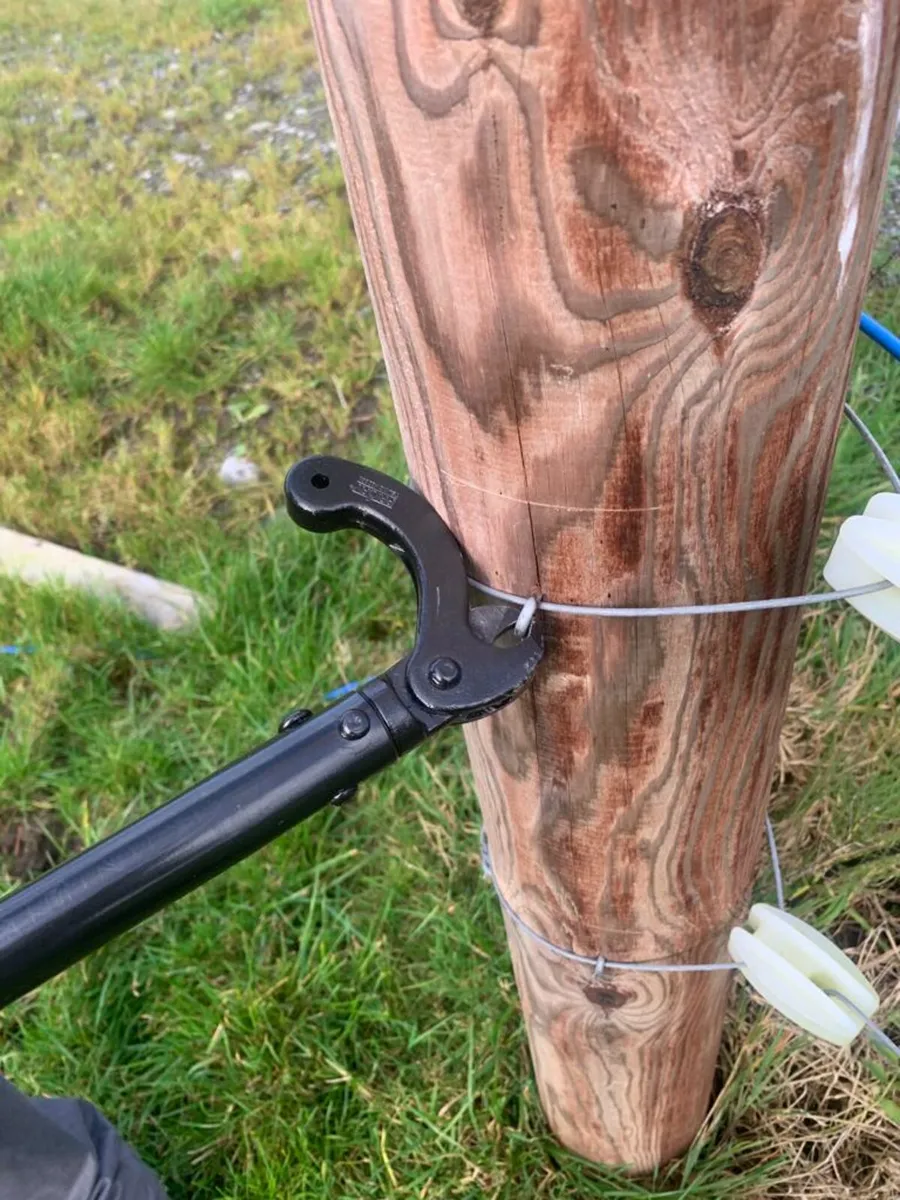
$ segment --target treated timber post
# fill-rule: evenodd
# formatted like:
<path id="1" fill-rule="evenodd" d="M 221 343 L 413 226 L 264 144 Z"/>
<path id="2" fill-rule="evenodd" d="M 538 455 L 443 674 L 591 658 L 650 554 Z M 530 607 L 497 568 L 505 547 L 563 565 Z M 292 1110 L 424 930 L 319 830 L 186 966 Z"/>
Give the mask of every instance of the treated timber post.
<path id="1" fill-rule="evenodd" d="M 895 119 L 898 8 L 887 0 L 375 0 L 310 0 L 315 33 L 406 451 L 414 477 L 456 530 L 480 578 L 502 588 L 568 602 L 650 606 L 776 596 L 803 591 L 809 575 Z M 467 735 L 499 884 L 526 921 L 560 946 L 622 960 L 701 962 L 723 957 L 728 929 L 743 915 L 754 874 L 800 617 L 790 612 L 645 621 L 548 618 L 548 655 L 530 695 Z M 541 1098 L 550 1124 L 566 1145 L 590 1158 L 647 1169 L 684 1148 L 699 1127 L 709 1100 L 730 975 L 616 974 L 601 978 L 547 953 L 507 925 Z"/>

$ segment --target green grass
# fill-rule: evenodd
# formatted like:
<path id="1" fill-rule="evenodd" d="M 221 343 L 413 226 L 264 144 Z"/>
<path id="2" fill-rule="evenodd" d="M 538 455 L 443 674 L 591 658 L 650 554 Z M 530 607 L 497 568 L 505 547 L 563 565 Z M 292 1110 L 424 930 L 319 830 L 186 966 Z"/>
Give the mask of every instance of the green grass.
<path id="1" fill-rule="evenodd" d="M 110 46 L 124 43 L 131 46 L 190 45 L 204 41 L 207 32 L 244 29 L 270 17 L 289 37 L 297 26 L 305 27 L 306 16 L 301 7 L 283 0 L 85 0 L 62 6 L 54 0 L 6 0 L 0 18 L 0 34 L 9 33 L 34 43 L 61 33 L 82 43 L 108 50 Z"/>
<path id="2" fill-rule="evenodd" d="M 298 454 L 326 446 L 402 472 L 373 322 L 338 171 L 317 149 L 251 132 L 312 104 L 307 18 L 288 2 L 7 0 L 0 18 L 0 354 L 0 521 L 194 586 L 214 601 L 214 613 L 194 633 L 164 636 L 112 606 L 0 582 L 1 641 L 32 650 L 0 659 L 0 783 L 4 821 L 42 822 L 61 846 L 92 842 L 273 733 L 280 715 L 299 705 L 319 706 L 329 687 L 388 666 L 410 642 L 413 618 L 412 588 L 392 556 L 359 535 L 305 536 L 280 515 L 280 479 Z M 299 1200 L 304 1197 L 676 1198 L 897 1196 L 897 1082 L 864 1046 L 840 1056 L 786 1030 L 738 988 L 723 1045 L 719 1098 L 691 1153 L 647 1181 L 588 1165 L 561 1151 L 547 1131 L 534 1089 L 498 907 L 479 876 L 477 808 L 458 735 L 446 735 L 362 790 L 357 802 L 299 829 L 0 1015 L 0 1069 L 26 1090 L 86 1096 L 101 1107 L 164 1178 L 174 1200 Z M 896 755 L 899 650 L 850 614 L 833 611 L 806 620 L 774 801 L 792 908 L 853 948 L 882 993 L 886 1022 L 900 1009 L 900 769 Z M 853 400 L 887 446 L 900 447 L 900 374 L 878 350 L 859 351 Z M 883 482 L 855 433 L 841 437 L 823 542 Z M 217 482 L 219 462 L 237 447 L 262 468 L 258 485 L 232 492 Z M 885 285 L 871 297 L 875 314 L 900 328 L 900 293 Z M 762 870 L 758 895 L 771 894 L 768 868 Z"/>

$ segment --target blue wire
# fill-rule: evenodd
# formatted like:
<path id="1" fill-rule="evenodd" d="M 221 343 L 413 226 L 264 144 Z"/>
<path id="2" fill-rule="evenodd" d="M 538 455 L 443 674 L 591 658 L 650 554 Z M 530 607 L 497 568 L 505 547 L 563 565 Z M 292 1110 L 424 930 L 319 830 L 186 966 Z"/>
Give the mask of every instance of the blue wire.
<path id="1" fill-rule="evenodd" d="M 366 683 L 371 682 L 374 677 L 368 677 L 361 681 L 352 681 L 335 688 L 324 695 L 325 701 L 332 701 L 337 700 L 356 691 Z"/>
<path id="2" fill-rule="evenodd" d="M 900 338 L 890 330 L 873 318 L 870 314 L 863 312 L 860 317 L 859 327 L 862 332 L 887 352 L 896 360 L 900 361 Z"/>

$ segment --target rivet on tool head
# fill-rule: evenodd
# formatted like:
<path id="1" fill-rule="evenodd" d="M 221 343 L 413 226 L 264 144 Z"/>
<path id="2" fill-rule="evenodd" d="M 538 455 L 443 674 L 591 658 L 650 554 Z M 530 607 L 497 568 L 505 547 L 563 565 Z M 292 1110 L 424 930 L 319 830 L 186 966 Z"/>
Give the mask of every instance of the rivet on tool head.
<path id="1" fill-rule="evenodd" d="M 342 717 L 339 727 L 340 736 L 347 741 L 357 740 L 365 736 L 370 728 L 370 720 L 368 716 L 363 710 L 356 708 L 350 710 Z"/>
<path id="2" fill-rule="evenodd" d="M 454 659 L 447 657 L 436 658 L 430 665 L 428 673 L 431 683 L 440 690 L 447 690 L 457 685 L 462 677 L 462 671 L 460 666 Z"/>

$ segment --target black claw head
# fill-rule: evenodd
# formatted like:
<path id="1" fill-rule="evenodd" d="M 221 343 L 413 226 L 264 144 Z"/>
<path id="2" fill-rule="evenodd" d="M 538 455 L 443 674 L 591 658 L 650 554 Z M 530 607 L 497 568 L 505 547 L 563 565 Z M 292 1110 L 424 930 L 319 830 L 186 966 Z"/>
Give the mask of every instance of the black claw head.
<path id="1" fill-rule="evenodd" d="M 423 496 L 382 473 L 330 456 L 313 456 L 293 466 L 285 482 L 287 510 L 294 521 L 307 530 L 323 531 L 354 527 L 374 535 L 402 558 L 415 582 L 418 604 L 416 645 L 406 661 L 406 682 L 418 702 L 431 711 L 448 713 L 457 721 L 473 720 L 506 704 L 526 686 L 541 660 L 543 649 L 538 620 L 522 639 L 511 636 L 519 612 L 505 606 L 487 606 L 470 610 L 466 562 L 457 541 L 441 517 Z M 454 663 L 454 670 L 435 669 L 437 662 Z"/>

